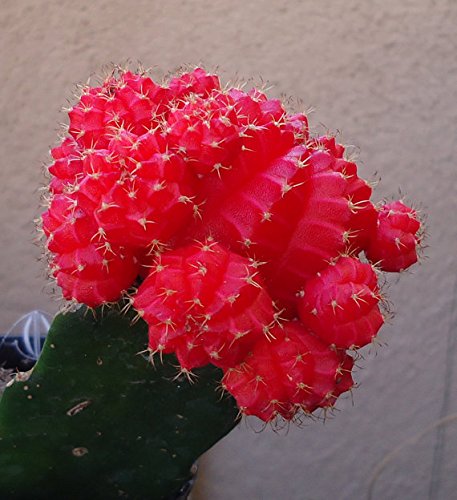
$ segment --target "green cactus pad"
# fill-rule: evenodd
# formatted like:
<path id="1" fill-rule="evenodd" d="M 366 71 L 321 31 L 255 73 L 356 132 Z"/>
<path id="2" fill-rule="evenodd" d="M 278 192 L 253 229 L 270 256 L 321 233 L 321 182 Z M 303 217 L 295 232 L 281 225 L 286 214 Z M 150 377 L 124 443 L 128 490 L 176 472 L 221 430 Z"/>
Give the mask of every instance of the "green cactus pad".
<path id="1" fill-rule="evenodd" d="M 93 499 L 127 498 L 140 499 L 162 499 L 174 494 L 190 476 L 190 469 L 195 460 L 236 425 L 238 411 L 234 400 L 219 393 L 216 386 L 222 375 L 217 368 L 209 366 L 195 371 L 197 378 L 192 384 L 184 375 L 178 376 L 177 362 L 173 356 L 166 356 L 153 367 L 142 353 L 147 342 L 147 325 L 141 321 L 132 326 L 130 318 L 111 311 L 97 319 L 83 307 L 76 312 L 57 316 L 52 325 L 42 355 L 30 376 L 22 374 L 6 389 L 0 402 L 0 489 L 3 498 L 14 499 L 88 498 Z"/>

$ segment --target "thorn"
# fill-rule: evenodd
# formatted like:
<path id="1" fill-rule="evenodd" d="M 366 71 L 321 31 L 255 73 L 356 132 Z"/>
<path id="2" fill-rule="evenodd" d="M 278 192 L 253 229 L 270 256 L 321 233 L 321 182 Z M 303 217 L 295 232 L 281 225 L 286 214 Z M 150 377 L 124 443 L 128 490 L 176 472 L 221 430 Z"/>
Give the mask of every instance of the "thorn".
<path id="1" fill-rule="evenodd" d="M 221 170 L 228 170 L 232 169 L 232 166 L 224 166 L 220 163 L 216 163 L 213 167 L 212 172 L 216 172 L 220 180 L 221 176 Z"/>
<path id="2" fill-rule="evenodd" d="M 351 295 L 351 299 L 360 307 L 360 302 L 367 304 L 368 302 L 362 298 L 361 299 L 361 295 L 364 295 L 364 291 L 362 290 L 360 290 L 360 291 Z"/>
<path id="3" fill-rule="evenodd" d="M 249 329 L 244 331 L 239 331 L 234 334 L 234 338 L 232 340 L 229 346 L 229 348 L 232 348 L 233 344 L 238 340 L 241 338 L 242 338 L 251 332 Z"/>
<path id="4" fill-rule="evenodd" d="M 361 230 L 347 230 L 343 232 L 343 243 L 348 244 L 352 243 L 351 242 L 351 239 L 355 238 L 357 235 L 357 234 L 361 232 Z"/>
<path id="5" fill-rule="evenodd" d="M 281 315 L 284 311 L 285 313 L 285 308 L 282 309 L 274 313 L 273 317 L 274 319 L 274 323 L 275 323 L 280 326 L 281 326 L 282 322 L 288 321 L 287 320 L 286 318 L 282 318 Z"/>
<path id="6" fill-rule="evenodd" d="M 195 197 L 190 197 L 183 195 L 182 195 L 178 198 L 178 202 L 186 204 L 192 202 Z"/>
<path id="7" fill-rule="evenodd" d="M 211 359 L 213 359 L 217 360 L 221 359 L 220 353 L 219 355 L 220 350 L 222 350 L 223 346 L 219 349 L 219 351 L 215 351 L 215 350 L 210 352 L 209 355 Z"/>
<path id="8" fill-rule="evenodd" d="M 333 310 L 333 313 L 336 314 L 336 309 L 339 308 L 343 310 L 343 307 L 341 305 L 340 306 L 336 300 L 332 300 L 330 304 Z"/>
<path id="9" fill-rule="evenodd" d="M 206 266 L 201 263 L 202 262 L 197 261 L 197 264 L 190 264 L 190 266 L 196 269 L 197 269 L 198 273 L 204 276 L 205 276 L 208 270 Z"/>
<path id="10" fill-rule="evenodd" d="M 207 322 L 211 320 L 212 319 L 212 315 L 208 313 L 201 315 L 198 317 L 203 319 L 202 323 L 201 321 L 201 326 L 204 327 L 206 326 Z"/>
<path id="11" fill-rule="evenodd" d="M 136 199 L 137 194 L 137 190 L 132 189 L 128 191 L 126 191 L 129 197 L 129 198 L 134 199 Z"/>
<path id="12" fill-rule="evenodd" d="M 164 181 L 160 181 L 162 182 L 156 182 L 153 187 L 154 191 L 159 191 L 163 190 L 166 186 L 166 182 Z"/>
<path id="13" fill-rule="evenodd" d="M 257 272 L 251 274 L 248 268 L 246 266 L 246 270 L 248 274 L 244 279 L 248 284 L 260 289 L 262 288 L 261 285 L 254 280 L 255 276 L 259 273 Z"/>
<path id="14" fill-rule="evenodd" d="M 148 256 L 154 255 L 158 255 L 162 253 L 166 250 L 167 250 L 168 246 L 166 243 L 164 243 L 157 239 L 153 239 L 149 246 L 147 247 L 148 251 L 146 254 Z M 147 267 L 149 266 L 144 266 Z"/>
<path id="15" fill-rule="evenodd" d="M 127 301 L 125 305 L 121 308 L 120 313 L 122 315 L 126 314 L 133 305 L 134 304 L 134 300 L 131 296 Z M 144 311 L 141 311 L 142 315 L 144 315 Z M 137 311 L 138 313 L 140 312 L 138 311 Z"/>
<path id="16" fill-rule="evenodd" d="M 183 376 L 185 376 L 190 384 L 193 384 L 196 380 L 198 378 L 197 375 L 190 370 L 181 367 L 179 372 L 178 373 L 172 380 L 174 381 L 178 380 Z"/>
<path id="17" fill-rule="evenodd" d="M 106 242 L 101 245 L 102 246 L 97 247 L 97 250 L 102 250 L 103 248 L 103 252 L 105 255 L 108 251 L 109 252 L 116 256 L 116 254 L 113 250 L 110 243 L 107 240 Z"/>
<path id="18" fill-rule="evenodd" d="M 401 250 L 402 247 L 405 247 L 406 249 L 406 246 L 401 240 L 399 237 L 396 237 L 394 241 L 396 246 L 399 249 L 397 250 Z"/>
<path id="19" fill-rule="evenodd" d="M 239 294 L 230 295 L 232 296 L 227 297 L 227 302 L 231 303 L 229 304 L 234 304 L 239 297 L 241 295 L 238 293 Z"/>
<path id="20" fill-rule="evenodd" d="M 274 325 L 274 321 L 266 325 L 264 325 L 262 329 L 263 334 L 267 337 L 268 340 L 274 340 L 277 338 L 271 333 L 271 329 Z"/>
<path id="21" fill-rule="evenodd" d="M 199 204 L 194 204 L 193 207 L 193 214 L 194 218 L 198 218 L 202 219 L 201 210 L 201 208 L 200 207 L 205 203 L 203 202 Z"/>
<path id="22" fill-rule="evenodd" d="M 294 188 L 298 187 L 304 184 L 304 182 L 293 184 L 289 184 L 286 182 L 282 185 L 281 189 L 282 193 L 282 197 L 286 196 L 284 195 L 286 194 Z"/>
<path id="23" fill-rule="evenodd" d="M 198 243 L 200 244 L 200 248 L 202 251 L 206 251 L 213 252 L 215 251 L 211 248 L 215 245 L 218 245 L 210 235 L 209 237 L 207 237 L 204 243 Z"/>
<path id="24" fill-rule="evenodd" d="M 301 169 L 306 167 L 309 166 L 308 159 L 304 160 L 302 160 L 298 158 L 296 161 L 297 168 Z"/>
<path id="25" fill-rule="evenodd" d="M 261 222 L 270 221 L 271 221 L 272 213 L 268 211 L 264 212 L 262 214 Z"/>
<path id="26" fill-rule="evenodd" d="M 144 217 L 137 220 L 137 222 L 142 226 L 145 231 L 147 230 L 147 224 L 156 224 L 156 222 L 152 220 L 148 220 Z"/>
<path id="27" fill-rule="evenodd" d="M 351 212 L 353 213 L 357 213 L 357 211 L 362 209 L 365 208 L 369 200 L 361 200 L 357 202 L 353 202 L 352 199 L 352 197 L 349 197 L 348 200 L 348 206 Z"/>
<path id="28" fill-rule="evenodd" d="M 163 365 L 163 353 L 166 347 L 164 344 L 158 344 L 157 349 L 153 351 L 152 349 L 148 348 L 150 354 L 149 355 L 149 360 L 153 366 L 155 366 L 153 358 L 154 355 L 158 353 L 159 355 L 160 361 Z"/>
<path id="29" fill-rule="evenodd" d="M 189 308 L 185 311 L 187 313 L 195 307 L 195 306 L 204 307 L 201 301 L 198 297 L 196 297 L 190 300 L 184 302 L 186 303 L 190 303 L 191 304 Z"/>
<path id="30" fill-rule="evenodd" d="M 90 241 L 92 242 L 96 237 L 99 237 L 99 239 L 106 239 L 106 234 L 105 230 L 101 227 L 99 227 L 96 233 L 92 237 Z"/>
<path id="31" fill-rule="evenodd" d="M 81 273 L 79 272 L 85 271 L 83 270 L 87 267 L 86 266 L 82 264 L 78 264 L 76 268 L 75 267 L 75 271 L 74 269 L 71 274 L 74 274 L 78 272 Z"/>
<path id="32" fill-rule="evenodd" d="M 264 261 L 258 261 L 253 258 L 249 258 L 249 262 L 250 262 L 249 266 L 254 268 L 256 269 L 261 266 L 266 264 L 268 262 Z"/>
<path id="33" fill-rule="evenodd" d="M 165 333 L 167 337 L 168 335 L 168 331 L 170 327 L 173 331 L 176 331 L 176 325 L 173 321 L 172 318 L 169 318 L 164 321 L 161 321 L 161 325 L 165 325 Z"/>
<path id="34" fill-rule="evenodd" d="M 260 375 L 256 375 L 251 381 L 250 383 L 255 382 L 255 390 L 257 391 L 259 383 L 261 383 L 266 386 L 267 385 L 262 376 Z"/>
<path id="35" fill-rule="evenodd" d="M 131 325 L 133 325 L 137 323 L 143 316 L 145 312 L 144 310 L 137 310 L 137 314 L 135 315 L 131 321 Z"/>
<path id="36" fill-rule="evenodd" d="M 164 296 L 164 301 L 169 297 L 177 293 L 177 290 L 170 289 L 163 287 L 159 289 L 164 290 L 156 296 L 160 297 Z"/>
<path id="37" fill-rule="evenodd" d="M 312 387 L 307 384 L 303 382 L 297 382 L 296 386 L 297 390 L 295 394 L 295 396 L 301 391 L 308 392 L 306 393 L 311 393 L 312 389 Z"/>

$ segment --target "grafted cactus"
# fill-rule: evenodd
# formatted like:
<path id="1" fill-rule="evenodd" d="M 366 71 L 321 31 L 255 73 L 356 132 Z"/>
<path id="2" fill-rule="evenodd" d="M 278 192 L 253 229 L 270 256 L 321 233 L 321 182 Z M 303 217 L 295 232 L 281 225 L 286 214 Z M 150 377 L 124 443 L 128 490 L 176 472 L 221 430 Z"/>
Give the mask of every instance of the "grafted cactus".
<path id="1" fill-rule="evenodd" d="M 289 114 L 279 100 L 270 99 L 258 89 L 222 88 L 218 77 L 198 68 L 159 85 L 146 75 L 116 68 L 98 87 L 83 87 L 75 105 L 68 112 L 69 124 L 62 142 L 51 150 L 50 181 L 41 223 L 51 275 L 66 299 L 85 306 L 55 320 L 39 363 L 31 374 L 19 374 L 0 403 L 0 487 L 13 498 L 87 497 L 94 498 L 164 498 L 177 491 L 188 476 L 192 462 L 237 423 L 239 415 L 254 415 L 267 422 L 288 421 L 331 409 L 340 395 L 354 387 L 352 372 L 357 351 L 374 340 L 384 321 L 382 291 L 377 279 L 382 271 L 399 272 L 416 262 L 423 231 L 416 211 L 400 202 L 373 204 L 371 185 L 359 176 L 357 165 L 349 159 L 345 148 L 330 136 L 310 136 L 306 114 Z"/>

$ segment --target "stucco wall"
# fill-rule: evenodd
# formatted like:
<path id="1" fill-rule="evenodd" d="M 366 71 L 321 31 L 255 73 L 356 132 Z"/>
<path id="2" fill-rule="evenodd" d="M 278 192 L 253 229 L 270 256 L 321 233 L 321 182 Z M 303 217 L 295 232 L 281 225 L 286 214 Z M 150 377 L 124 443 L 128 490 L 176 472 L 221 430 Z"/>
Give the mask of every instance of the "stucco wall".
<path id="1" fill-rule="evenodd" d="M 54 312 L 57 306 L 43 288 L 45 283 L 37 249 L 32 244 L 34 233 L 32 219 L 39 213 L 37 188 L 43 179 L 39 165 L 47 160 L 47 148 L 55 143 L 57 123 L 65 119 L 58 109 L 70 97 L 73 84 L 84 80 L 110 61 L 141 60 L 145 66 L 155 66 L 156 74 L 167 72 L 186 62 L 221 68 L 225 78 L 260 76 L 275 86 L 270 95 L 294 95 L 317 110 L 312 116 L 314 124 L 342 131 L 343 141 L 360 147 L 360 166 L 363 176 L 383 175 L 375 197 L 398 196 L 398 188 L 423 209 L 428 219 L 428 246 L 422 265 L 394 280 L 388 292 L 398 314 L 380 337 L 389 346 L 367 351 L 357 375 L 360 387 L 338 405 L 340 411 L 333 419 L 277 434 L 268 429 L 258 434 L 243 423 L 201 460 L 201 475 L 194 499 L 234 500 L 240 498 L 270 500 L 366 499 L 370 479 L 387 454 L 404 441 L 405 447 L 387 461 L 375 484 L 373 499 L 451 499 L 457 487 L 457 424 L 451 420 L 444 426 L 433 428 L 433 422 L 457 410 L 457 354 L 455 342 L 457 319 L 451 312 L 455 304 L 457 268 L 457 172 L 457 2 L 453 0 L 339 0 L 241 1 L 201 0 L 133 1 L 2 0 L 0 4 L 0 125 L 1 163 L 0 258 L 1 327 L 4 331 L 20 314 L 37 307 Z"/>

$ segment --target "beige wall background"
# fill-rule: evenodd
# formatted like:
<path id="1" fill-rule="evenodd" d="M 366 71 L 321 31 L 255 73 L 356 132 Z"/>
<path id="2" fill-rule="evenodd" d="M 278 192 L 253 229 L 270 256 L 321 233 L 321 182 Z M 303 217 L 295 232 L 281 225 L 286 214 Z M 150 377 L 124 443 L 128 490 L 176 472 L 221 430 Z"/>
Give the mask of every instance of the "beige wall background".
<path id="1" fill-rule="evenodd" d="M 422 208 L 428 219 L 428 246 L 421 266 L 391 281 L 388 293 L 398 314 L 383 331 L 380 338 L 387 346 L 366 351 L 356 376 L 360 386 L 351 397 L 341 400 L 336 418 L 277 433 L 268 428 L 258 434 L 251 428 L 256 422 L 243 423 L 201 459 L 200 479 L 193 500 L 277 499 L 310 500 L 367 498 L 369 483 L 375 479 L 372 499 L 457 499 L 457 423 L 449 416 L 457 411 L 457 319 L 456 312 L 457 244 L 457 0 L 307 0 L 271 1 L 173 0 L 89 1 L 45 0 L 0 0 L 0 146 L 1 150 L 0 257 L 1 329 L 6 330 L 21 314 L 37 307 L 53 312 L 58 308 L 51 295 L 43 290 L 45 282 L 39 249 L 33 246 L 34 228 L 31 220 L 39 214 L 37 189 L 43 181 L 40 164 L 47 161 L 47 149 L 55 144 L 58 122 L 66 119 L 58 110 L 70 98 L 73 84 L 99 72 L 104 63 L 138 60 L 164 74 L 184 63 L 219 66 L 225 79 L 237 76 L 267 79 L 274 87 L 270 95 L 294 95 L 317 110 L 312 117 L 314 124 L 342 131 L 343 141 L 360 147 L 360 167 L 364 177 L 382 176 L 375 198 L 398 196 L 398 189 Z"/>

